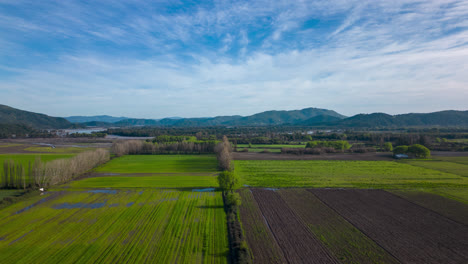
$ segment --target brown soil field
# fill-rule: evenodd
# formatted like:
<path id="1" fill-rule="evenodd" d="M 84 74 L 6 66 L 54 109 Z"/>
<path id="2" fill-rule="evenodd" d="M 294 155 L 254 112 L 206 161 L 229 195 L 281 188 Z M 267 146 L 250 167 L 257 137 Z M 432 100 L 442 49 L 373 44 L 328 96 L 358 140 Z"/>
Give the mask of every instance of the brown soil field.
<path id="1" fill-rule="evenodd" d="M 343 263 L 399 263 L 396 259 L 338 214 L 322 202 L 313 194 L 304 189 L 281 189 L 278 192 L 288 205 L 303 221 L 309 228 L 334 255 Z"/>
<path id="2" fill-rule="evenodd" d="M 282 153 L 266 153 L 244 152 L 233 152 L 233 159 L 236 160 L 354 160 L 375 161 L 379 161 L 394 160 L 390 153 L 337 153 L 333 154 L 313 155 L 309 154 L 305 155 L 281 154 Z"/>
<path id="3" fill-rule="evenodd" d="M 443 151 L 434 151 L 430 153 L 432 154 L 431 155 L 435 157 L 468 157 L 468 152 L 461 152 Z"/>
<path id="4" fill-rule="evenodd" d="M 407 200 L 438 213 L 455 221 L 468 226 L 468 205 L 457 201 L 434 194 L 429 193 L 420 191 L 404 190 L 392 190 L 391 192 Z"/>
<path id="5" fill-rule="evenodd" d="M 261 189 L 252 189 L 253 195 L 275 238 L 283 252 L 285 257 L 289 263 L 340 263 L 321 243 L 300 220 L 298 216 L 290 209 L 278 193 L 274 191 Z"/>
<path id="6" fill-rule="evenodd" d="M 404 263 L 468 263 L 468 226 L 459 223 L 425 208 L 385 191 L 379 190 L 323 189 L 312 189 L 308 191 L 312 191 L 319 199 L 338 213 L 400 261 Z"/>
<path id="7" fill-rule="evenodd" d="M 240 215 L 242 222 L 243 229 L 246 235 L 246 239 L 252 255 L 254 263 L 288 263 L 285 259 L 282 251 L 270 230 L 262 214 L 258 205 L 249 189 L 244 189 L 239 191 L 241 198 L 241 205 L 239 209 Z"/>

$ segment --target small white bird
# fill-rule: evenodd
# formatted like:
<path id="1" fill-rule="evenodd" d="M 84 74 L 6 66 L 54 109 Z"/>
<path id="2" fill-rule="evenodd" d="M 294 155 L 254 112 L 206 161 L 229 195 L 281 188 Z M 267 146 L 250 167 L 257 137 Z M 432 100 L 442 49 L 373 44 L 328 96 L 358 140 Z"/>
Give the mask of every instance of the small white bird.
<path id="1" fill-rule="evenodd" d="M 44 188 L 42 188 L 38 189 L 42 192 L 44 191 Z"/>

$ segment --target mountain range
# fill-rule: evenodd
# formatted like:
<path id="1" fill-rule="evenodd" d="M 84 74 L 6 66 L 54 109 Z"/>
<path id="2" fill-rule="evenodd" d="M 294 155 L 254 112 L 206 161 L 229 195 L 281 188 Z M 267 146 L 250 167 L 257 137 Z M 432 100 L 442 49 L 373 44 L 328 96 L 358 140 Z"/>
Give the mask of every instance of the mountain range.
<path id="1" fill-rule="evenodd" d="M 306 108 L 301 110 L 281 111 L 267 111 L 248 116 L 235 115 L 200 118 L 185 118 L 175 117 L 159 119 L 143 119 L 120 117 L 115 117 L 103 115 L 99 116 L 73 116 L 64 118 L 58 117 L 52 117 L 45 115 L 21 110 L 0 104 L 0 125 L 5 126 L 16 124 L 26 125 L 35 129 L 84 127 L 89 126 L 116 127 L 149 126 L 172 127 L 236 126 L 276 126 L 280 125 L 328 127 L 339 128 L 386 128 L 409 127 L 468 127 L 468 111 L 460 111 L 450 110 L 423 114 L 415 113 L 396 115 L 391 115 L 383 113 L 363 114 L 347 117 L 332 110 L 313 108 Z"/>

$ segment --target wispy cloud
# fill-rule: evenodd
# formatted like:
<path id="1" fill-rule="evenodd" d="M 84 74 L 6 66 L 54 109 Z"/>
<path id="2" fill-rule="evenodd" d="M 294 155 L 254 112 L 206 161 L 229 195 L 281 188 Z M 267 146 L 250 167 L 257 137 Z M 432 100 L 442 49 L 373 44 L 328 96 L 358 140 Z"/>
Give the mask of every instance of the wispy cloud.
<path id="1" fill-rule="evenodd" d="M 270 109 L 295 109 L 312 106 L 334 109 L 348 115 L 364 112 L 382 111 L 392 113 L 435 111 L 449 108 L 466 109 L 468 60 L 468 4 L 464 1 L 306 1 L 302 2 L 278 1 L 226 1 L 190 6 L 177 2 L 164 4 L 133 0 L 126 2 L 103 1 L 95 2 L 67 1 L 0 1 L 0 35 L 5 36 L 0 42 L 0 46 L 9 47 L 0 52 L 0 97 L 4 99 L 3 103 L 60 116 L 76 114 L 110 114 L 142 117 L 187 116 L 203 116 L 252 113 Z M 7 12 L 13 5 L 18 12 Z M 12 55 L 12 51 L 25 51 Z"/>

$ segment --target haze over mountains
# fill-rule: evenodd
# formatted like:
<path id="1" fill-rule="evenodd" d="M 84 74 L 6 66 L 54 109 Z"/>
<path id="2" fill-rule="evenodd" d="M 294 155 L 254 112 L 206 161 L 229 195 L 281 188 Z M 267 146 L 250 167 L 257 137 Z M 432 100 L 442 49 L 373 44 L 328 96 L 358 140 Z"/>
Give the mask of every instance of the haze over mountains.
<path id="1" fill-rule="evenodd" d="M 23 125 L 29 126 L 35 129 L 55 128 L 59 129 L 77 127 L 93 126 L 114 127 L 143 126 L 182 127 L 227 126 L 275 126 L 279 125 L 331 127 L 342 128 L 385 128 L 408 127 L 468 127 L 468 111 L 459 111 L 451 110 L 421 114 L 413 113 L 397 115 L 389 115 L 384 113 L 360 114 L 351 117 L 347 117 L 332 110 L 313 108 L 308 108 L 300 110 L 284 111 L 268 111 L 248 116 L 223 116 L 200 118 L 181 118 L 177 117 L 158 119 L 145 119 L 105 116 L 73 116 L 64 118 L 58 117 L 52 117 L 45 115 L 21 110 L 0 104 L 0 125 L 4 126 Z"/>

